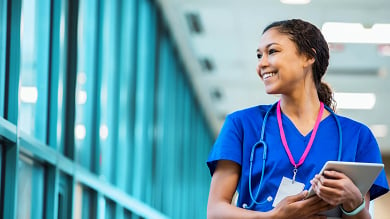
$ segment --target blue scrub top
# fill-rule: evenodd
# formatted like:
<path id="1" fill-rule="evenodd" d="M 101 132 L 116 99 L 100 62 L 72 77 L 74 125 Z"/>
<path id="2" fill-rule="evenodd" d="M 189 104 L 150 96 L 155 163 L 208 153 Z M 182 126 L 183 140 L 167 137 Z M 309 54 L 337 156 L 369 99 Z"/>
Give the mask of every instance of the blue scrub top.
<path id="1" fill-rule="evenodd" d="M 237 189 L 239 194 L 237 206 L 250 205 L 252 201 L 249 195 L 248 181 L 251 150 L 253 145 L 260 139 L 261 129 L 264 117 L 271 105 L 262 105 L 238 111 L 228 115 L 217 139 L 209 155 L 207 163 L 211 176 L 214 173 L 218 160 L 229 160 L 235 162 L 241 166 L 241 175 Z M 263 204 L 255 205 L 253 209 L 260 211 L 271 211 L 273 201 L 269 197 L 275 198 L 278 189 L 283 176 L 292 179 L 294 169 L 289 160 L 281 141 L 276 115 L 276 106 L 270 113 L 266 123 L 264 138 L 268 146 L 263 183 L 257 202 L 266 202 Z M 305 184 L 305 190 L 310 189 L 310 181 L 321 169 L 327 160 L 337 160 L 339 148 L 339 132 L 335 117 L 331 115 L 321 121 L 311 149 L 305 161 L 298 169 L 296 180 Z M 341 116 L 337 115 L 341 125 L 343 138 L 341 161 L 383 163 L 377 142 L 369 128 L 363 124 Z M 289 118 L 282 113 L 282 121 L 287 141 L 296 164 L 304 152 L 310 138 L 311 132 L 303 136 Z M 262 167 L 263 147 L 258 147 L 255 152 L 252 174 L 252 194 L 256 195 L 259 185 Z M 390 191 L 384 169 L 377 178 L 370 190 L 370 195 L 372 200 Z"/>

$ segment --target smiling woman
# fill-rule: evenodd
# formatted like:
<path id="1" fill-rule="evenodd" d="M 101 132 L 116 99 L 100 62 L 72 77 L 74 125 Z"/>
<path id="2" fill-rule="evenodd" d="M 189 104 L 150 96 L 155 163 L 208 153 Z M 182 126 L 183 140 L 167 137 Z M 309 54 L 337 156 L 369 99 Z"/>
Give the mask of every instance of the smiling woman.
<path id="1" fill-rule="evenodd" d="M 384 170 L 379 175 L 367 194 L 362 194 L 352 180 L 342 172 L 330 171 L 320 175 L 316 175 L 325 163 L 329 160 L 382 163 L 381 154 L 377 143 L 372 133 L 366 125 L 345 117 L 335 114 L 332 89 L 323 81 L 329 62 L 329 52 L 328 45 L 319 29 L 311 23 L 298 19 L 273 22 L 264 29 L 257 51 L 258 62 L 256 67 L 257 73 L 264 83 L 266 94 L 280 94 L 280 99 L 274 105 L 259 105 L 234 112 L 227 116 L 225 123 L 211 151 L 207 162 L 212 178 L 209 195 L 208 218 L 323 218 L 327 216 L 340 218 L 346 215 L 361 219 L 370 218 L 368 202 L 390 191 Z M 316 195 L 305 199 L 308 187 L 313 187 Z M 230 204 L 236 189 L 238 193 L 237 207 Z M 334 211 L 325 211 L 336 208 Z"/>

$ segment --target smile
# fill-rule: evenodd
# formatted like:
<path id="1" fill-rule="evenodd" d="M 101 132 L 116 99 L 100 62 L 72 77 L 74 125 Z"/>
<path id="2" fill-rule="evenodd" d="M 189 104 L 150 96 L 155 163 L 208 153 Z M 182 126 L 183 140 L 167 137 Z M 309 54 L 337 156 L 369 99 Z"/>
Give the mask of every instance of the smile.
<path id="1" fill-rule="evenodd" d="M 277 74 L 276 72 L 269 72 L 265 73 L 262 75 L 263 79 L 264 80 L 273 76 Z"/>

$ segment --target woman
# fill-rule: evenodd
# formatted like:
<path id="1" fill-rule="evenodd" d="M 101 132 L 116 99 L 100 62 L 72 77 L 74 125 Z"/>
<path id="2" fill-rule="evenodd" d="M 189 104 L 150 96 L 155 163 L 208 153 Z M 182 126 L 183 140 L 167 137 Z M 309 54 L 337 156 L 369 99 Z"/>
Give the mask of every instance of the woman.
<path id="1" fill-rule="evenodd" d="M 327 43 L 318 28 L 308 22 L 296 19 L 271 23 L 263 32 L 257 52 L 258 62 L 256 69 L 259 76 L 265 84 L 265 89 L 268 94 L 280 94 L 280 100 L 272 106 L 262 105 L 238 111 L 229 115 L 214 145 L 207 162 L 212 177 L 208 203 L 208 218 L 317 218 L 326 218 L 323 212 L 332 209 L 334 216 L 346 218 L 369 218 L 369 201 L 382 195 L 389 191 L 384 171 L 382 171 L 367 194 L 362 194 L 350 179 L 342 173 L 328 170 L 322 176 L 316 175 L 328 160 L 382 163 L 379 147 L 373 135 L 365 125 L 333 113 L 334 103 L 331 90 L 322 80 L 329 62 L 329 51 Z M 312 186 L 317 195 L 306 198 L 307 190 Z M 237 190 L 238 195 L 236 207 L 230 203 Z"/>

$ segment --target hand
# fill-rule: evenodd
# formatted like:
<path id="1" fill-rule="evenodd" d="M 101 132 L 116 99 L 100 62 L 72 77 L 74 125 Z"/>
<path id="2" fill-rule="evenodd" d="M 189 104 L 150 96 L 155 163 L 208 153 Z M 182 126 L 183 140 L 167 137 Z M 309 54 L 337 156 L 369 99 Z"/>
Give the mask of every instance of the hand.
<path id="1" fill-rule="evenodd" d="M 325 216 L 317 215 L 319 213 L 333 208 L 334 206 L 329 205 L 328 203 L 324 201 L 320 198 L 316 196 L 313 196 L 305 200 L 306 194 L 307 196 L 307 191 L 303 191 L 303 192 L 293 196 L 289 196 L 283 199 L 272 211 L 276 218 L 284 219 L 285 218 L 294 218 L 319 219 L 326 218 Z"/>
<path id="2" fill-rule="evenodd" d="M 334 171 L 324 171 L 324 175 L 316 175 L 311 182 L 314 190 L 319 197 L 328 203 L 335 206 L 342 204 L 345 210 L 353 210 L 362 203 L 362 196 L 359 190 L 353 182 L 344 174 L 340 172 Z"/>

